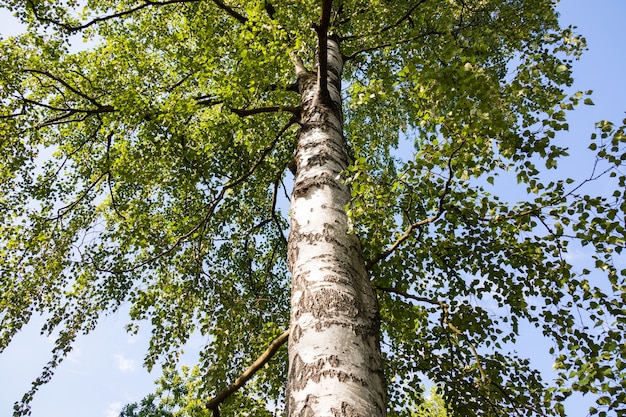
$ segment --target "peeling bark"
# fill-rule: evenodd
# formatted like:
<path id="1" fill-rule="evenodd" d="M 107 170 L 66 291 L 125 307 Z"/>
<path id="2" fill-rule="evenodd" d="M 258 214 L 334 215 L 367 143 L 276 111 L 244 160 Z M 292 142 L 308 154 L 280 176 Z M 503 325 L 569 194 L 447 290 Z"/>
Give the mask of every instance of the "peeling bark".
<path id="1" fill-rule="evenodd" d="M 376 417 L 385 415 L 384 382 L 379 343 L 379 317 L 376 297 L 367 275 L 358 237 L 348 233 L 348 220 L 345 209 L 350 199 L 350 190 L 344 182 L 342 174 L 347 166 L 346 147 L 343 136 L 340 87 L 342 61 L 339 45 L 333 40 L 327 39 L 326 73 L 321 75 L 319 63 L 316 74 L 307 71 L 295 60 L 302 102 L 301 126 L 295 162 L 297 167 L 292 198 L 288 261 L 292 276 L 291 315 L 289 346 L 289 376 L 287 386 L 287 416 L 325 416 Z M 319 84 L 322 77 L 327 82 Z"/>

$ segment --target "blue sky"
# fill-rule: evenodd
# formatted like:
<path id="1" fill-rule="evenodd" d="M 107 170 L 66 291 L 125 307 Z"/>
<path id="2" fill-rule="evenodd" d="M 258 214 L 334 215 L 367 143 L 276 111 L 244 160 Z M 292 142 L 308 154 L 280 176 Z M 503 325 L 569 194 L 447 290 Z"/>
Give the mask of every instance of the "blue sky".
<path id="1" fill-rule="evenodd" d="M 142 366 L 142 359 L 147 347 L 149 333 L 144 331 L 132 337 L 125 332 L 126 317 L 122 311 L 115 315 L 103 318 L 98 328 L 90 335 L 80 338 L 74 350 L 58 369 L 51 382 L 40 389 L 32 405 L 33 417 L 115 417 L 124 404 L 139 400 L 154 389 L 153 381 L 158 377 L 158 371 L 150 375 Z M 589 50 L 574 66 L 575 85 L 572 90 L 593 90 L 594 106 L 584 106 L 569 115 L 570 131 L 557 139 L 568 143 L 574 157 L 560 169 L 575 173 L 581 168 L 591 170 L 590 161 L 580 160 L 582 153 L 575 151 L 586 148 L 595 122 L 604 118 L 619 123 L 626 115 L 626 23 L 626 0 L 564 0 L 559 6 L 563 25 L 572 24 L 587 38 Z M 53 341 L 38 334 L 42 322 L 35 320 L 13 342 L 0 357 L 0 416 L 11 416 L 13 403 L 21 397 L 49 359 Z M 547 378 L 551 377 L 551 359 L 539 337 L 529 334 L 521 347 L 527 349 L 519 352 L 524 356 L 532 356 Z M 587 416 L 588 400 L 577 398 L 569 402 L 566 409 L 569 417 Z M 0 33 L 4 36 L 17 30 L 8 16 L 0 13 Z M 202 344 L 202 340 L 191 340 L 188 350 L 191 356 Z M 584 260 L 586 254 L 582 251 L 570 254 Z"/>

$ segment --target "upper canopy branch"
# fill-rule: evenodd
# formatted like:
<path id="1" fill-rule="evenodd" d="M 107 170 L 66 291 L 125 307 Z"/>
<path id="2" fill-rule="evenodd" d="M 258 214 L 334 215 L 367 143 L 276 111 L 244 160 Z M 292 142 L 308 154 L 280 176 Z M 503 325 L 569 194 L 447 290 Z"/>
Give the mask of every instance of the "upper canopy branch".
<path id="1" fill-rule="evenodd" d="M 359 54 L 373 51 L 386 48 L 395 45 L 406 44 L 425 37 L 433 35 L 443 35 L 446 33 L 441 31 L 433 30 L 428 30 L 430 31 L 423 32 L 417 35 L 402 39 L 397 40 L 393 42 L 384 42 L 376 45 L 365 47 L 361 49 L 354 51 L 349 55 L 344 56 L 344 60 L 347 61 L 355 58 Z"/>
<path id="2" fill-rule="evenodd" d="M 318 36 L 318 66 L 317 70 L 318 90 L 318 94 L 323 97 L 328 97 L 328 51 L 327 47 L 328 37 L 328 31 L 330 24 L 332 5 L 332 0 L 323 0 L 320 24 L 314 26 Z"/>
<path id="3" fill-rule="evenodd" d="M 403 22 L 407 20 L 412 23 L 411 18 L 412 13 L 421 5 L 427 1 L 425 0 L 420 0 L 413 6 L 402 16 L 397 20 L 389 25 L 384 27 L 381 29 L 372 33 L 367 34 L 363 35 L 358 34 L 346 36 L 340 38 L 342 41 L 351 39 L 367 37 L 379 35 L 397 27 Z"/>
<path id="4" fill-rule="evenodd" d="M 245 108 L 227 108 L 233 113 L 241 117 L 243 117 L 265 113 L 273 113 L 285 111 L 291 113 L 296 116 L 298 116 L 300 112 L 300 108 L 295 106 L 263 106 L 265 107 Z M 196 104 L 204 106 L 213 106 L 223 104 L 223 100 L 215 97 L 201 97 L 196 99 Z"/>
<path id="5" fill-rule="evenodd" d="M 395 22 L 381 29 L 377 34 L 380 34 L 392 29 L 398 26 L 406 20 L 407 20 L 412 23 L 411 20 L 411 16 L 414 11 L 420 6 L 427 1 L 425 0 L 419 0 L 416 4 L 409 9 L 406 13 Z"/>
<path id="6" fill-rule="evenodd" d="M 225 4 L 223 1 L 219 0 L 213 0 L 213 3 L 216 4 L 219 8 L 223 10 L 232 17 L 239 21 L 240 23 L 244 24 L 247 22 L 247 18 L 239 13 L 231 7 Z"/>
<path id="7" fill-rule="evenodd" d="M 360 49 L 353 51 L 351 54 L 344 56 L 344 60 L 347 61 L 353 59 L 360 54 L 390 47 L 397 45 L 405 44 L 431 36 L 451 36 L 456 37 L 465 30 L 475 26 L 474 22 L 465 23 L 461 21 L 449 30 L 445 30 L 429 29 L 415 35 L 404 38 L 397 39 L 392 42 L 384 42 L 370 46 L 366 46 Z M 386 28 L 381 29 L 381 30 L 370 35 L 345 37 L 340 39 L 343 40 L 366 37 L 369 36 L 375 36 L 400 24 L 398 20 L 397 24 L 393 24 Z M 425 0 L 414 6 L 416 7 L 422 4 Z"/>
<path id="8" fill-rule="evenodd" d="M 306 67 L 301 58 L 294 52 L 290 52 L 290 57 L 293 64 L 295 68 L 296 75 L 298 79 L 298 80 L 303 79 L 311 75 L 311 73 Z"/>
<path id="9" fill-rule="evenodd" d="M 200 0 L 175 0 L 155 1 L 147 0 L 140 4 L 129 9 L 107 15 L 97 17 L 79 25 L 75 25 L 42 15 L 37 9 L 33 0 L 28 0 L 26 3 L 27 7 L 32 11 L 36 19 L 42 22 L 50 23 L 63 29 L 70 33 L 74 33 L 92 26 L 99 23 L 129 15 L 148 7 L 153 7 L 164 6 L 181 3 L 193 3 Z M 215 5 L 237 20 L 242 24 L 247 22 L 247 18 L 220 0 L 212 0 Z"/>
<path id="10" fill-rule="evenodd" d="M 241 109 L 231 108 L 230 110 L 234 113 L 241 117 L 249 116 L 264 113 L 271 113 L 275 112 L 286 111 L 291 113 L 295 115 L 299 115 L 300 108 L 293 106 L 266 106 L 268 107 L 263 107 L 247 109 Z"/>
<path id="11" fill-rule="evenodd" d="M 196 2 L 200 0 L 168 0 L 159 2 L 149 0 L 129 9 L 108 15 L 97 17 L 82 24 L 78 25 L 74 25 L 51 18 L 46 17 L 37 12 L 37 8 L 32 0 L 26 1 L 27 7 L 31 9 L 36 19 L 40 21 L 53 24 L 66 30 L 67 32 L 72 33 L 85 29 L 95 24 L 109 20 L 122 17 L 136 12 L 150 6 L 162 6 L 180 3 L 185 3 Z"/>
<path id="12" fill-rule="evenodd" d="M 23 70 L 24 72 L 44 76 L 52 80 L 57 82 L 75 94 L 83 98 L 95 106 L 99 108 L 108 107 L 101 104 L 94 98 L 84 93 L 77 88 L 73 86 L 68 82 L 57 76 L 53 74 L 48 71 L 37 69 L 32 69 L 28 68 Z"/>

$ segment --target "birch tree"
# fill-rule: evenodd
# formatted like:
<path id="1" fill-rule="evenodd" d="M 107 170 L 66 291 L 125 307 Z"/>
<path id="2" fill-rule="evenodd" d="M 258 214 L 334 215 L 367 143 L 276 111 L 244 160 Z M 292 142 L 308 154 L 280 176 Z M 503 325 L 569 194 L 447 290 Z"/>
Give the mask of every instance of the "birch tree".
<path id="1" fill-rule="evenodd" d="M 572 82 L 571 65 L 586 45 L 572 27 L 560 27 L 552 0 L 427 0 L 399 1 L 179 0 L 145 1 L 8 0 L 1 3 L 27 25 L 26 33 L 1 40 L 0 91 L 0 274 L 0 350 L 37 314 L 46 317 L 43 332 L 56 338 L 50 361 L 15 408 L 15 416 L 31 414 L 30 403 L 71 349 L 78 335 L 89 333 L 105 315 L 129 311 L 129 333 L 147 325 L 152 334 L 144 366 L 161 368 L 175 380 L 179 354 L 194 331 L 207 340 L 194 371 L 194 390 L 177 392 L 178 412 L 190 415 L 269 415 L 283 409 L 287 416 L 409 416 L 426 380 L 438 384 L 453 416 L 564 415 L 563 401 L 574 391 L 596 395 L 598 405 L 590 413 L 615 414 L 625 411 L 625 270 L 621 257 L 625 239 L 624 128 L 604 120 L 590 141 L 572 140 L 571 147 L 587 147 L 595 156 L 579 178 L 561 178 L 557 169 L 568 150 L 553 139 L 568 128 L 566 113 L 580 103 L 591 104 L 590 92 L 565 93 Z M 544 379 L 518 347 L 532 327 L 542 334 L 555 362 L 555 379 Z M 567 248 L 583 245 L 592 266 L 574 264 Z"/>

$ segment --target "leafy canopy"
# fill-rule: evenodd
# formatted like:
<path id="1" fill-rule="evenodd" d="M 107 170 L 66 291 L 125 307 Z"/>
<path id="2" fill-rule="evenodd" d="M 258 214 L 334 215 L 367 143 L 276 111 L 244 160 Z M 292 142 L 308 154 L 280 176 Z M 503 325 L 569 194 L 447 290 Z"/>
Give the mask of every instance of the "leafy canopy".
<path id="1" fill-rule="evenodd" d="M 199 332 L 208 339 L 198 364 L 202 372 L 199 394 L 208 400 L 231 381 L 288 325 L 289 274 L 286 267 L 287 199 L 291 177 L 288 168 L 295 152 L 299 97 L 294 91 L 295 72 L 290 56 L 299 56 L 310 68 L 318 41 L 311 25 L 319 20 L 323 2 L 211 0 L 125 1 L 8 1 L 2 3 L 28 25 L 27 32 L 0 42 L 0 288 L 1 350 L 35 313 L 46 315 L 45 333 L 58 335 L 50 363 L 16 409 L 17 416 L 29 412 L 28 402 L 70 350 L 76 335 L 92 331 L 101 316 L 129 307 L 131 333 L 140 325 L 153 329 L 145 366 L 172 369 L 191 332 Z M 557 166 L 568 150 L 553 139 L 568 127 L 566 113 L 582 102 L 589 104 L 588 92 L 564 93 L 572 82 L 570 67 L 585 47 L 584 39 L 559 24 L 552 0 L 333 1 L 331 28 L 345 54 L 344 91 L 345 136 L 354 161 L 345 176 L 354 193 L 348 212 L 362 243 L 372 281 L 379 292 L 391 414 L 407 415 L 407 398 L 420 399 L 423 378 L 443 385 L 446 404 L 458 415 L 565 415 L 561 402 L 574 390 L 597 395 L 600 414 L 625 410 L 625 271 L 621 257 L 625 239 L 624 128 L 603 121 L 588 148 L 597 155 L 593 174 L 573 180 L 558 177 Z M 558 379 L 545 382 L 524 355 L 512 353 L 528 325 L 538 328 L 551 343 Z M 261 397 L 280 402 L 287 358 L 280 357 L 230 402 L 253 410 Z M 567 251 L 574 245 L 587 246 L 595 268 L 579 269 Z M 600 194 L 599 180 L 612 189 Z"/>

